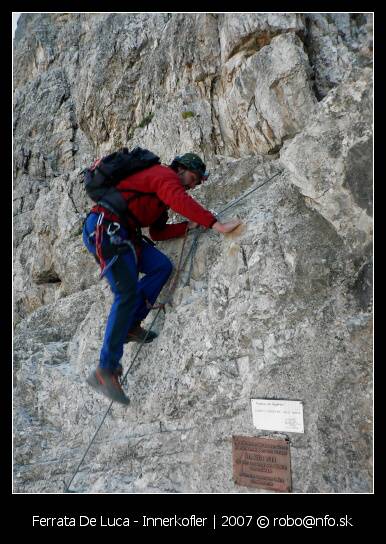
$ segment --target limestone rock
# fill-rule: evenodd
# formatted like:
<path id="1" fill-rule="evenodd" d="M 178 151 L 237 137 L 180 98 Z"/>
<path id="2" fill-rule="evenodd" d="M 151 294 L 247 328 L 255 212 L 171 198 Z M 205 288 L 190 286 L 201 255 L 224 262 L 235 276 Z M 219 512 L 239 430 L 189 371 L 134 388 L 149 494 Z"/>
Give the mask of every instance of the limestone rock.
<path id="1" fill-rule="evenodd" d="M 369 67 L 351 74 L 319 104 L 319 109 L 303 132 L 292 139 L 283 149 L 281 153 L 282 164 L 295 175 L 291 179 L 300 189 L 308 206 L 316 210 L 331 223 L 352 254 L 352 261 L 358 263 L 353 272 L 354 277 L 365 271 L 365 278 L 361 280 L 367 293 L 367 301 L 362 301 L 365 310 L 370 301 L 371 288 L 365 283 L 371 283 L 372 249 L 372 156 L 373 151 L 372 136 L 372 74 Z"/>
<path id="2" fill-rule="evenodd" d="M 121 146 L 152 148 L 166 165 L 178 152 L 199 152 L 212 172 L 209 180 L 191 193 L 207 208 L 219 213 L 232 201 L 257 185 L 262 186 L 220 217 L 224 220 L 238 214 L 244 225 L 225 237 L 211 230 L 201 234 L 190 273 L 186 262 L 170 305 L 154 324 L 159 338 L 143 348 L 131 367 L 138 346 L 126 344 L 122 364 L 128 373 L 125 387 L 132 402 L 128 409 L 114 404 L 71 488 L 79 492 L 170 493 L 257 493 L 266 491 L 236 486 L 232 479 L 232 435 L 279 437 L 278 433 L 253 428 L 250 398 L 303 400 L 305 434 L 289 433 L 294 493 L 364 493 L 372 491 L 372 284 L 372 125 L 371 14 L 204 14 L 30 13 L 21 15 L 14 44 L 14 289 L 15 311 L 14 356 L 14 491 L 27 493 L 63 491 L 63 480 L 69 481 L 109 403 L 89 389 L 84 379 L 97 363 L 112 295 L 105 280 L 99 282 L 97 265 L 83 245 L 80 229 L 91 204 L 80 183 L 81 173 L 94 159 Z M 176 264 L 183 240 L 159 242 L 159 248 Z M 193 240 L 194 231 L 188 236 L 186 252 Z M 182 218 L 170 213 L 172 222 Z M 144 326 L 153 322 L 152 312 Z"/>
<path id="3" fill-rule="evenodd" d="M 219 106 L 219 122 L 223 137 L 233 155 L 246 154 L 251 150 L 258 153 L 268 154 L 278 150 L 285 139 L 292 137 L 303 128 L 313 111 L 316 100 L 309 83 L 310 71 L 308 60 L 300 40 L 294 33 L 285 33 L 272 39 L 270 43 L 242 62 L 236 65 L 234 59 L 224 65 Z"/>
<path id="4" fill-rule="evenodd" d="M 324 98 L 329 91 L 342 81 L 353 66 L 362 66 L 371 63 L 373 46 L 372 41 L 372 31 L 373 25 L 371 13 L 332 13 L 326 14 L 310 13 L 304 16 L 304 24 L 305 28 L 304 39 L 314 74 L 315 88 L 318 98 Z"/>

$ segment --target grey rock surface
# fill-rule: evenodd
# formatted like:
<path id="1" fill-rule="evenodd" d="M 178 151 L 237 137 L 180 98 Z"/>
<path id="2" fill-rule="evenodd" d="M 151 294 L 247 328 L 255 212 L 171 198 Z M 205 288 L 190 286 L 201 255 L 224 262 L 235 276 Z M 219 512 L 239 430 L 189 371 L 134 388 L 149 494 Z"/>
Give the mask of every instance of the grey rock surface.
<path id="1" fill-rule="evenodd" d="M 225 237 L 211 230 L 201 234 L 189 282 L 186 267 L 173 294 L 173 305 L 154 322 L 159 337 L 141 350 L 127 377 L 128 409 L 114 404 L 71 487 L 78 492 L 113 493 L 267 493 L 259 489 L 236 486 L 232 478 L 232 435 L 290 437 L 293 493 L 369 493 L 372 487 L 372 14 L 165 14 L 131 14 L 31 13 L 20 16 L 14 44 L 14 492 L 63 492 L 63 480 L 69 481 L 109 403 L 95 394 L 84 381 L 97 362 L 112 297 L 107 283 L 98 281 L 98 268 L 81 241 L 82 221 L 91 204 L 80 183 L 80 172 L 96 158 L 123 145 L 150 147 L 167 165 L 177 153 L 192 151 L 202 155 L 212 173 L 207 183 L 195 189 L 193 196 L 209 209 L 219 212 L 233 200 L 280 171 L 278 176 L 225 213 L 223 219 L 239 215 L 244 225 Z M 252 424 L 250 398 L 301 400 L 304 405 L 305 434 L 261 431 Z M 158 247 L 177 263 L 182 240 L 159 242 Z M 127 371 L 138 347 L 127 343 L 122 362 Z"/>

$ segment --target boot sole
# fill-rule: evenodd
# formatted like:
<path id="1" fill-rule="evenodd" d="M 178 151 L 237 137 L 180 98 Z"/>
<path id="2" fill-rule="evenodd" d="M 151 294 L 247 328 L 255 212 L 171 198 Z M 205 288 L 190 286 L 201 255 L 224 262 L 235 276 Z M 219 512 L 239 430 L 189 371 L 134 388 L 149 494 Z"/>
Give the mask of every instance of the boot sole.
<path id="1" fill-rule="evenodd" d="M 96 377 L 94 371 L 85 381 L 98 393 L 108 398 L 108 399 L 126 406 L 130 405 L 130 401 L 128 397 L 117 397 L 112 393 L 103 385 L 100 384 Z"/>

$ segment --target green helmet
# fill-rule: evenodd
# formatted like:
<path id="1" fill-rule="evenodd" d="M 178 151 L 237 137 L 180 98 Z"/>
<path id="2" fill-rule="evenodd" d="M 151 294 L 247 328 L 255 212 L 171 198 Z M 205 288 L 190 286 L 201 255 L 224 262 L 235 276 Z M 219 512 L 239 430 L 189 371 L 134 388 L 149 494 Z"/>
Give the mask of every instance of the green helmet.
<path id="1" fill-rule="evenodd" d="M 199 156 L 193 153 L 187 153 L 180 156 L 176 156 L 172 162 L 180 164 L 189 170 L 196 172 L 200 175 L 202 181 L 208 178 L 209 174 L 206 170 L 206 166 Z"/>

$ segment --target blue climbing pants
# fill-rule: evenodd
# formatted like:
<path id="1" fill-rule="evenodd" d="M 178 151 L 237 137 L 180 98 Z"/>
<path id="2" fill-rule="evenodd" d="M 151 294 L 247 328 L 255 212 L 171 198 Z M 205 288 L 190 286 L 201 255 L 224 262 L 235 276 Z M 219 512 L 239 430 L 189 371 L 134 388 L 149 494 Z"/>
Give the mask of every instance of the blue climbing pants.
<path id="1" fill-rule="evenodd" d="M 117 367 L 122 356 L 124 344 L 129 330 L 136 326 L 146 317 L 150 310 L 146 305 L 146 301 L 153 305 L 172 272 L 173 266 L 170 260 L 162 253 L 154 247 L 142 240 L 138 263 L 134 249 L 129 247 L 125 253 L 119 255 L 113 264 L 107 269 L 105 276 L 114 295 L 113 303 L 108 318 L 99 363 L 100 367 L 113 370 Z M 96 256 L 95 232 L 99 215 L 98 213 L 90 213 L 85 221 L 83 229 L 83 241 L 89 252 Z M 108 266 L 112 259 L 104 257 L 111 255 L 111 240 L 104 230 L 102 245 L 102 254 Z M 117 234 L 123 239 L 128 240 L 128 231 L 121 226 Z M 138 280 L 139 272 L 145 275 Z"/>

